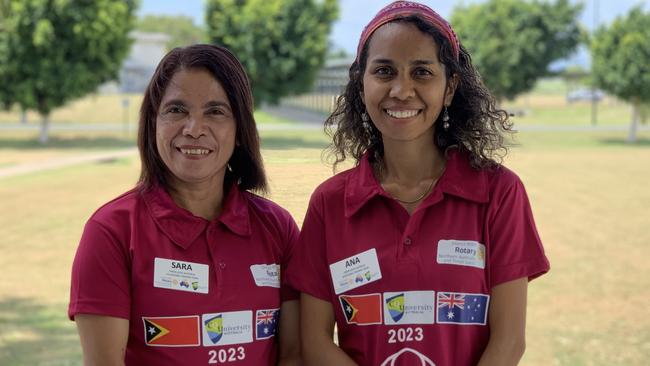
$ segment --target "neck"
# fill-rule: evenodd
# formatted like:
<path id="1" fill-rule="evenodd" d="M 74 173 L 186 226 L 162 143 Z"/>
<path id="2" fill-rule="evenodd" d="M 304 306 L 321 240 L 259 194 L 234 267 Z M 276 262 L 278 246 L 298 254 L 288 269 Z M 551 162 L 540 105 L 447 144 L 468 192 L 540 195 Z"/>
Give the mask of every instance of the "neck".
<path id="1" fill-rule="evenodd" d="M 180 182 L 176 179 L 173 179 L 170 185 L 169 193 L 174 202 L 179 206 L 189 211 L 194 215 L 210 221 L 217 217 L 221 212 L 224 198 L 223 179 L 218 182 L 211 180 L 207 182 L 194 183 Z"/>
<path id="2" fill-rule="evenodd" d="M 384 142 L 384 154 L 382 170 L 378 177 L 381 183 L 392 182 L 409 186 L 419 184 L 422 180 L 431 179 L 437 179 L 445 163 L 444 159 L 434 144 L 429 141 L 425 144 Z"/>

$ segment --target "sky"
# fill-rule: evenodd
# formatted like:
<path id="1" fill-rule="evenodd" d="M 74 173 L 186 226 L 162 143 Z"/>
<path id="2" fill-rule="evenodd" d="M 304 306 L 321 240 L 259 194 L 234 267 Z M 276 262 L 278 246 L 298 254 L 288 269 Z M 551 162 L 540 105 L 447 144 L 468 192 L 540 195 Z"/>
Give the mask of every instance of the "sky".
<path id="1" fill-rule="evenodd" d="M 341 48 L 351 54 L 355 53 L 357 42 L 364 25 L 385 5 L 392 0 L 339 0 L 340 9 L 339 18 L 334 24 L 330 39 L 336 48 Z M 585 4 L 580 20 L 588 29 L 592 29 L 595 24 L 601 25 L 610 23 L 618 16 L 626 14 L 632 7 L 638 4 L 643 4 L 645 10 L 650 10 L 650 0 L 584 0 L 580 2 Z M 196 24 L 205 24 L 204 16 L 205 0 L 142 0 L 142 4 L 138 14 L 141 16 L 147 14 L 187 15 L 193 18 Z M 419 0 L 429 6 L 445 18 L 449 18 L 455 5 L 463 3 L 467 4 L 484 2 L 484 0 Z M 576 55 L 577 59 L 585 59 L 584 50 L 581 55 Z M 585 60 L 578 60 L 579 64 Z M 574 3 L 579 0 L 570 0 Z"/>

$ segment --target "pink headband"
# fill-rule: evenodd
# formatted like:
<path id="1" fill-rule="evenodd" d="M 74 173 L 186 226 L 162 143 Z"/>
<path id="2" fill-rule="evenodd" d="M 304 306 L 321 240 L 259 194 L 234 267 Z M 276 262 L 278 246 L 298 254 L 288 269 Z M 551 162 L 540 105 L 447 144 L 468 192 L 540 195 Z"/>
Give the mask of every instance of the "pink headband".
<path id="1" fill-rule="evenodd" d="M 412 15 L 416 15 L 420 17 L 428 23 L 436 27 L 450 42 L 455 57 L 458 59 L 459 55 L 459 42 L 455 33 L 448 22 L 433 10 L 427 6 L 419 3 L 408 1 L 395 1 L 380 10 L 364 29 L 361 35 L 357 50 L 357 60 L 360 59 L 362 49 L 372 34 L 380 27 L 385 24 L 394 20 L 399 17 L 407 17 Z"/>

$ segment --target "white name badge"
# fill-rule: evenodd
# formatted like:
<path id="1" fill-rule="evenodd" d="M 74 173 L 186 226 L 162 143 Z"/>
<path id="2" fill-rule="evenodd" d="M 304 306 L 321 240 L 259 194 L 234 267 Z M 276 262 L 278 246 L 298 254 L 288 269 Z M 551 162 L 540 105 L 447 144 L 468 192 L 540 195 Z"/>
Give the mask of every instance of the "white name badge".
<path id="1" fill-rule="evenodd" d="M 454 265 L 467 266 L 483 269 L 485 268 L 485 261 L 486 253 L 484 245 L 476 241 L 448 240 L 441 240 L 438 242 L 437 263 Z"/>
<path id="2" fill-rule="evenodd" d="M 381 279 L 382 277 L 375 248 L 373 248 L 364 252 L 344 259 L 330 265 L 330 270 L 334 288 L 336 295 Z"/>
<path id="3" fill-rule="evenodd" d="M 253 334 L 252 311 L 247 311 L 225 312 L 221 313 L 205 314 L 202 315 L 202 333 L 203 346 L 218 346 L 247 343 L 253 342 Z"/>
<path id="4" fill-rule="evenodd" d="M 264 286 L 271 287 L 280 288 L 280 265 L 276 264 L 258 264 L 256 265 L 251 265 L 250 268 L 252 275 L 257 286 L 260 287 Z"/>
<path id="5" fill-rule="evenodd" d="M 160 258 L 155 258 L 154 263 L 154 279 L 153 283 L 154 287 L 175 290 L 207 294 L 209 287 L 208 278 L 209 280 L 209 266 L 204 264 L 189 262 Z"/>

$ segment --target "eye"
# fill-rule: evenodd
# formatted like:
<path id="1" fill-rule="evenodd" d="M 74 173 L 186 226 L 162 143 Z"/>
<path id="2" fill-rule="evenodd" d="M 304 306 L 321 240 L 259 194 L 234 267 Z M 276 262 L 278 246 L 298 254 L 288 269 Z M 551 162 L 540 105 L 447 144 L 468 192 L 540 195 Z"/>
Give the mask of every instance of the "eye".
<path id="1" fill-rule="evenodd" d="M 165 113 L 170 114 L 177 114 L 184 113 L 185 111 L 181 106 L 175 105 L 171 105 L 173 106 L 169 106 L 165 112 Z"/>
<path id="2" fill-rule="evenodd" d="M 393 69 L 387 66 L 379 66 L 373 70 L 373 74 L 378 76 L 381 77 L 385 77 L 393 75 L 394 73 Z"/>
<path id="3" fill-rule="evenodd" d="M 416 68 L 413 73 L 414 73 L 415 76 L 420 77 L 429 77 L 434 75 L 433 72 L 432 72 L 426 68 L 425 68 L 419 67 L 421 68 Z"/>
<path id="4" fill-rule="evenodd" d="M 216 109 L 212 109 L 206 112 L 208 113 L 208 114 L 217 116 L 218 115 L 224 115 L 225 113 L 222 109 L 218 108 L 214 108 Z"/>

